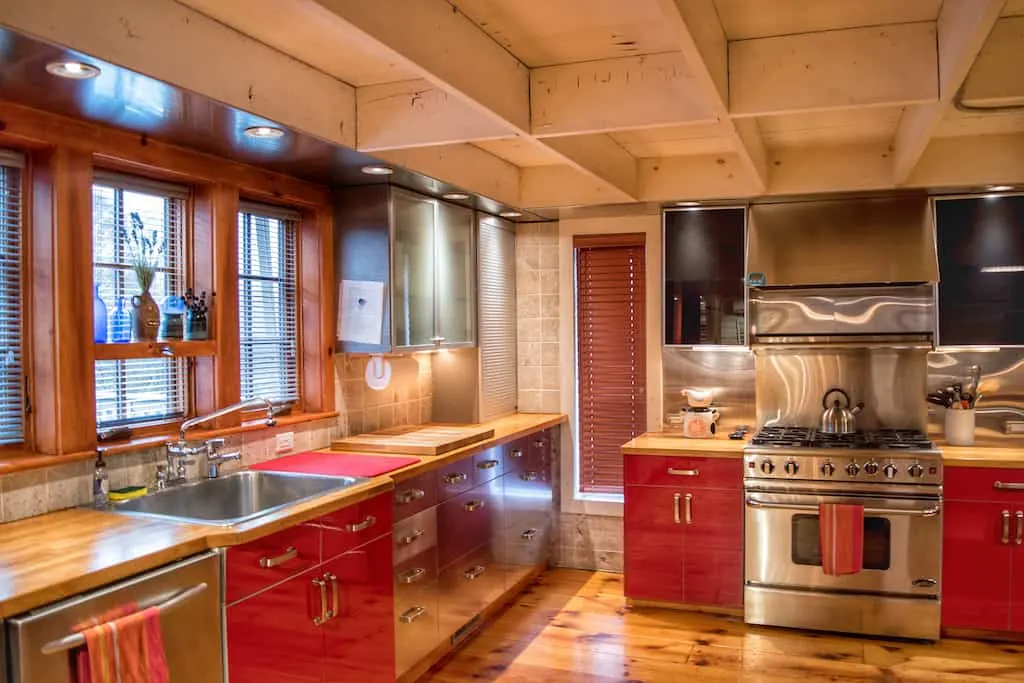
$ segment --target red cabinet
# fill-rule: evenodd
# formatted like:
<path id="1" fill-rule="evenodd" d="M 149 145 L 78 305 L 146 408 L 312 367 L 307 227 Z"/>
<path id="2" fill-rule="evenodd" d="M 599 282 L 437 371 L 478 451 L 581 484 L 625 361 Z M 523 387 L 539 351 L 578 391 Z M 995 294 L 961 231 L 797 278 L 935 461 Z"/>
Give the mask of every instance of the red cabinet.
<path id="1" fill-rule="evenodd" d="M 626 459 L 625 514 L 625 589 L 627 597 L 633 599 L 728 607 L 742 607 L 743 567 L 743 528 L 742 461 L 738 459 L 628 455 Z"/>

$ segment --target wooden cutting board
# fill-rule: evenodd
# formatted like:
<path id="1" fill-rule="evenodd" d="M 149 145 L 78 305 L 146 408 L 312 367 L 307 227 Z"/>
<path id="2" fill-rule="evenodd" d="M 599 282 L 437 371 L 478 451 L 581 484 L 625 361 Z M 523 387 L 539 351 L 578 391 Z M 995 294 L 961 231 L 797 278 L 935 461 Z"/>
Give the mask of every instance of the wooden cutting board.
<path id="1" fill-rule="evenodd" d="M 436 456 L 483 441 L 494 436 L 494 429 L 469 425 L 428 425 L 392 428 L 333 441 L 331 445 L 332 450 L 337 450 L 380 453 L 396 453 L 421 456 Z"/>

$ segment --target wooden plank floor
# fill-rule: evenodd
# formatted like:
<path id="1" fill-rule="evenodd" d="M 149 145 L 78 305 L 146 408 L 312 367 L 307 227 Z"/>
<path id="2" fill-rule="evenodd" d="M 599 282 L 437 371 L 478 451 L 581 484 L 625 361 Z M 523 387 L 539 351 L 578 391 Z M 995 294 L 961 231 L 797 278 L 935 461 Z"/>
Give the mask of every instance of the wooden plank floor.
<path id="1" fill-rule="evenodd" d="M 914 683 L 1024 681 L 1024 645 L 947 639 L 936 645 L 839 636 L 746 626 L 741 619 L 650 608 L 626 609 L 621 575 L 558 569 L 546 573 L 465 647 L 422 678 L 420 682 L 447 683 L 481 681 L 562 683 L 573 682 L 604 683 L 631 681 L 662 682 L 686 681 L 707 682 L 787 683 L 815 681 L 889 683 L 903 681 Z"/>

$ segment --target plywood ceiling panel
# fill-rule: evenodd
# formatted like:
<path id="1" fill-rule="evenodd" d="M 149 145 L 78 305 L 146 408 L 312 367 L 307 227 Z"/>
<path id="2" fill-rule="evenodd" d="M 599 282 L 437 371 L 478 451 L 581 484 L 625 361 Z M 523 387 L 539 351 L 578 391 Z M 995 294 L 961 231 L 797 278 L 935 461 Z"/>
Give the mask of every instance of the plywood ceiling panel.
<path id="1" fill-rule="evenodd" d="M 730 153 L 735 151 L 733 139 L 727 136 L 719 124 L 705 124 L 662 127 L 612 133 L 611 137 L 636 158 L 652 158 Z"/>
<path id="2" fill-rule="evenodd" d="M 678 43 L 667 29 L 656 0 L 448 0 L 457 8 L 525 64 L 531 67 L 546 66 L 679 50 Z"/>
<path id="3" fill-rule="evenodd" d="M 556 165 L 565 162 L 560 156 L 545 147 L 517 138 L 498 139 L 473 142 L 475 146 L 518 167 L 526 167 Z"/>
<path id="4" fill-rule="evenodd" d="M 766 117 L 759 118 L 760 128 L 766 145 L 770 148 L 790 148 L 852 144 L 887 143 L 892 139 L 902 112 L 902 107 L 878 107 L 874 108 L 840 110 Z"/>
<path id="5" fill-rule="evenodd" d="M 728 40 L 739 40 L 868 26 L 936 20 L 943 0 L 714 0 Z"/>
<path id="6" fill-rule="evenodd" d="M 418 78 L 419 74 L 393 59 L 374 45 L 353 41 L 351 34 L 339 31 L 337 17 L 314 0 L 177 0 L 210 17 L 325 73 L 354 86 L 370 85 Z"/>
<path id="7" fill-rule="evenodd" d="M 941 122 L 936 133 L 936 137 L 952 137 L 1020 133 L 1024 132 L 1024 110 L 1009 112 L 977 113 L 969 113 L 952 110 Z"/>

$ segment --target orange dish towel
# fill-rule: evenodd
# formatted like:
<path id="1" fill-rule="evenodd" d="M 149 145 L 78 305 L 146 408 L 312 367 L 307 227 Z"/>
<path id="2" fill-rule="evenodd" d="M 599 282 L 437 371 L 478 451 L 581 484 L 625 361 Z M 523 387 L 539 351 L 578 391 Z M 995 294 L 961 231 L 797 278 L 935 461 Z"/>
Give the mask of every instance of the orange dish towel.
<path id="1" fill-rule="evenodd" d="M 863 561 L 864 508 L 860 505 L 830 504 L 819 504 L 819 538 L 823 570 L 826 575 L 836 576 L 859 573 L 862 569 Z"/>
<path id="2" fill-rule="evenodd" d="M 99 624 L 89 626 L 81 631 L 87 644 L 76 653 L 73 664 L 78 683 L 169 683 L 169 673 L 165 655 L 158 608 L 152 607 L 114 618 Z"/>

